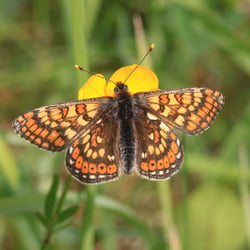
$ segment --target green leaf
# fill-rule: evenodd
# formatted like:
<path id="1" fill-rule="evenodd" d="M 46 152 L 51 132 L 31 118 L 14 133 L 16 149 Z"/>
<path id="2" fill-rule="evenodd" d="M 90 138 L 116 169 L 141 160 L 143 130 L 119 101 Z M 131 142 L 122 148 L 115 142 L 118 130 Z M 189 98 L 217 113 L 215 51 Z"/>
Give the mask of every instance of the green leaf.
<path id="1" fill-rule="evenodd" d="M 59 223 L 69 218 L 75 214 L 78 209 L 78 205 L 74 205 L 72 206 L 71 206 L 67 208 L 64 210 L 59 214 L 57 223 Z"/>
<path id="2" fill-rule="evenodd" d="M 45 228 L 46 226 L 46 221 L 43 215 L 39 212 L 36 213 L 38 219 Z"/>
<path id="3" fill-rule="evenodd" d="M 54 176 L 52 185 L 47 196 L 46 197 L 44 211 L 46 221 L 50 220 L 52 218 L 55 205 L 56 201 L 56 195 L 58 187 L 59 181 L 59 180 L 58 176 Z"/>
<path id="4" fill-rule="evenodd" d="M 72 222 L 69 220 L 65 220 L 67 221 L 64 221 L 56 226 L 54 230 L 53 229 L 54 233 L 55 233 L 64 229 L 68 227 L 72 226 Z"/>

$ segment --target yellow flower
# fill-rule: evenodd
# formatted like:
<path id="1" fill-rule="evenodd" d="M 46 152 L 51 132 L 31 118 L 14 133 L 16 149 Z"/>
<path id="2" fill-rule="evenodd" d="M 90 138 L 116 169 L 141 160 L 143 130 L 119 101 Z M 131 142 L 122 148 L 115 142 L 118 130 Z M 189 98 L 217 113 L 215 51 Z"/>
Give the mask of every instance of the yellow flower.
<path id="1" fill-rule="evenodd" d="M 115 83 L 120 82 L 125 83 L 128 87 L 130 93 L 133 94 L 139 92 L 150 91 L 158 89 L 158 79 L 154 72 L 147 68 L 141 65 L 136 69 L 137 65 L 135 63 L 134 65 L 126 66 L 119 69 L 111 76 L 107 83 L 103 75 L 99 75 L 101 74 L 91 76 L 79 91 L 78 94 L 78 99 L 84 99 L 96 97 L 107 96 L 114 96 Z M 135 68 L 135 70 L 131 75 L 131 73 Z M 128 75 L 130 77 L 127 79 Z"/>

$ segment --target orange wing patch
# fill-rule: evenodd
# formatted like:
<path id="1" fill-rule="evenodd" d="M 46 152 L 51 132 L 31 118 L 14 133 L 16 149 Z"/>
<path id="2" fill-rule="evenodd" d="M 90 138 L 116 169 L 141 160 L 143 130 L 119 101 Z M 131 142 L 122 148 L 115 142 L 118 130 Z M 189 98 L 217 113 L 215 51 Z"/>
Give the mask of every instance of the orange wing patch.
<path id="1" fill-rule="evenodd" d="M 113 120 L 110 114 L 103 114 L 102 117 L 89 127 L 84 133 L 80 135 L 78 139 L 72 143 L 67 151 L 66 156 L 66 167 L 68 172 L 76 179 L 80 182 L 88 184 L 93 184 L 102 183 L 117 179 L 120 174 L 120 158 L 118 150 L 118 144 L 117 140 L 118 136 L 116 133 L 117 131 L 117 121 Z M 107 109 L 107 113 L 111 112 Z"/>
<path id="2" fill-rule="evenodd" d="M 166 123 L 183 131 L 189 134 L 195 135 L 201 133 L 210 127 L 216 116 L 222 107 L 224 103 L 224 95 L 220 92 L 205 88 L 187 88 L 185 89 L 167 90 L 148 92 L 143 93 L 144 98 L 146 98 L 148 104 L 151 108 L 157 112 Z"/>
<path id="3" fill-rule="evenodd" d="M 181 143 L 178 137 L 174 133 L 169 126 L 162 121 L 156 116 L 150 113 L 141 113 L 139 119 L 137 119 L 135 123 L 137 140 L 138 144 L 137 149 L 137 165 L 136 169 L 137 173 L 143 177 L 151 180 L 155 180 L 168 179 L 179 170 L 183 160 L 183 151 Z"/>
<path id="4" fill-rule="evenodd" d="M 13 122 L 13 126 L 16 132 L 22 137 L 39 147 L 43 148 L 47 150 L 56 151 L 60 151 L 66 148 L 73 140 L 79 136 L 79 133 L 84 132 L 85 127 L 92 121 L 98 111 L 99 103 L 82 103 L 82 101 L 77 101 L 70 103 L 60 104 L 45 106 L 28 112 L 16 118 Z M 93 98 L 93 102 L 95 101 Z"/>

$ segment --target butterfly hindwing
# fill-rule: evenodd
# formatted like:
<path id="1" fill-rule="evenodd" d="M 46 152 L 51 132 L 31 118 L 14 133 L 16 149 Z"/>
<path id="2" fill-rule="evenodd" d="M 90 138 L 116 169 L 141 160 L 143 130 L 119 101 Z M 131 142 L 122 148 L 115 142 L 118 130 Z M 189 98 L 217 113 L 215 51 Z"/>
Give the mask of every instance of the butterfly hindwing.
<path id="1" fill-rule="evenodd" d="M 178 171 L 182 163 L 183 159 L 183 150 L 181 142 L 174 132 L 161 120 L 156 116 L 151 113 L 146 111 L 142 111 L 135 120 L 135 131 L 137 143 L 137 163 L 136 170 L 138 174 L 145 178 L 152 180 L 160 180 L 169 178 Z"/>
<path id="2" fill-rule="evenodd" d="M 184 89 L 164 90 L 155 91 L 139 93 L 135 95 L 141 97 L 145 105 L 149 106 L 156 112 L 154 113 L 162 116 L 162 119 L 165 119 L 168 124 L 185 132 L 186 133 L 194 135 L 201 133 L 210 127 L 216 116 L 222 107 L 224 103 L 224 97 L 221 92 L 206 88 L 182 88 Z"/>
<path id="3" fill-rule="evenodd" d="M 79 136 L 79 133 L 83 132 L 93 120 L 97 113 L 100 104 L 108 100 L 106 98 L 96 98 L 82 101 L 78 101 L 60 104 L 50 105 L 35 109 L 25 113 L 16 118 L 13 122 L 13 126 L 17 134 L 39 147 L 52 151 L 60 151 L 68 147 L 68 146 L 73 140 Z"/>
<path id="4" fill-rule="evenodd" d="M 67 151 L 66 156 L 66 167 L 68 171 L 74 178 L 83 183 L 88 184 L 95 184 L 102 183 L 115 180 L 119 177 L 120 173 L 120 160 L 118 144 L 118 126 L 117 121 L 114 120 L 108 110 L 102 114 L 96 122 L 90 127 L 75 141 L 70 145 Z"/>

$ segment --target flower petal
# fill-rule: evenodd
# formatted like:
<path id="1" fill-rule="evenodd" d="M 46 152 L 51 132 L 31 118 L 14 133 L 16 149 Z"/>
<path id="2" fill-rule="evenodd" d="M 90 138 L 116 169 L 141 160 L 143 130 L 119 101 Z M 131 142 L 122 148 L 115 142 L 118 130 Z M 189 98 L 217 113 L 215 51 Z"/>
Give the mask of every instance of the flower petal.
<path id="1" fill-rule="evenodd" d="M 135 65 L 126 66 L 119 69 L 111 76 L 110 81 L 109 81 L 107 86 L 106 93 L 108 95 L 113 95 L 114 93 L 113 89 L 115 88 L 114 83 L 120 82 L 124 83 L 124 81 L 126 81 L 125 83 L 128 87 L 129 90 L 132 94 L 137 92 L 150 91 L 158 89 L 159 83 L 158 79 L 154 72 L 153 72 L 149 69 L 145 67 L 140 65 L 134 64 Z M 127 79 L 128 75 L 130 77 Z M 135 70 L 134 72 L 132 71 Z M 130 73 L 133 72 L 132 74 Z"/>
<path id="2" fill-rule="evenodd" d="M 159 84 L 158 79 L 154 72 L 149 69 L 145 67 L 140 65 L 134 64 L 135 65 L 126 66 L 119 69 L 112 75 L 107 84 L 103 75 L 100 74 L 91 76 L 79 91 L 78 94 L 78 99 L 84 99 L 96 97 L 107 96 L 114 96 L 114 92 L 115 84 L 119 82 L 125 83 L 127 85 L 130 92 L 132 94 L 139 92 L 157 90 Z"/>
<path id="3" fill-rule="evenodd" d="M 92 75 L 83 86 L 83 87 L 79 89 L 78 94 L 78 98 L 79 100 L 84 99 L 92 98 L 96 97 L 100 97 L 105 95 L 106 80 L 104 76 L 100 74 L 96 74 L 98 75 Z"/>

